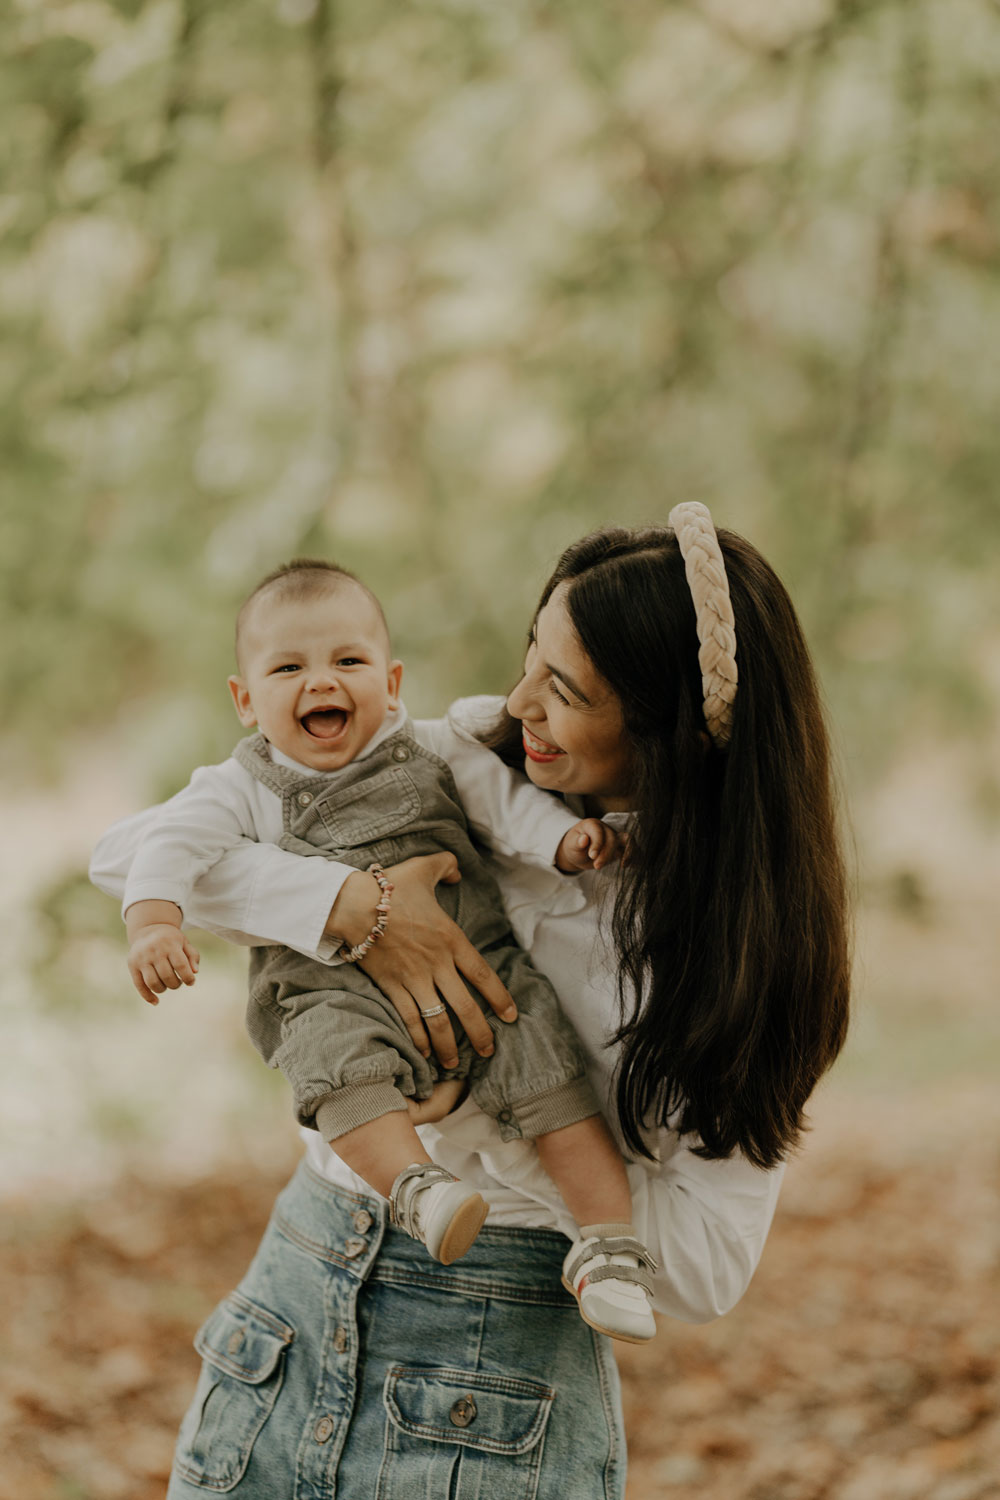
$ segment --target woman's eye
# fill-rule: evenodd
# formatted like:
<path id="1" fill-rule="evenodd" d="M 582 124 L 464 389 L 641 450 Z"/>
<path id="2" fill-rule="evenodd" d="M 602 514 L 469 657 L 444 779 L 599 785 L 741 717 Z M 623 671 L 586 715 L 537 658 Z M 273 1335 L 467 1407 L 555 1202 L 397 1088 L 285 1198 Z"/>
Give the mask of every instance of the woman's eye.
<path id="1" fill-rule="evenodd" d="M 570 700 L 562 693 L 553 679 L 550 679 L 548 685 L 549 689 L 559 701 L 570 707 Z"/>

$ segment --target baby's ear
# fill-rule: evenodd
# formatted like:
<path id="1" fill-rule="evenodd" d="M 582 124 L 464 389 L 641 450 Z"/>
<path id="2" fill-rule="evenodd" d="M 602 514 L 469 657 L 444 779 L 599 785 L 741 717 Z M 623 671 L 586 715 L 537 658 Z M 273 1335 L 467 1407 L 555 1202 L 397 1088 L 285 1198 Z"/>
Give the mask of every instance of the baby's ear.
<path id="1" fill-rule="evenodd" d="M 389 664 L 388 681 L 389 706 L 392 710 L 398 707 L 403 666 L 400 660 L 394 660 Z"/>
<path id="2" fill-rule="evenodd" d="M 239 720 L 246 727 L 252 727 L 256 725 L 257 721 L 250 697 L 249 691 L 243 679 L 237 676 L 230 676 L 227 680 Z"/>

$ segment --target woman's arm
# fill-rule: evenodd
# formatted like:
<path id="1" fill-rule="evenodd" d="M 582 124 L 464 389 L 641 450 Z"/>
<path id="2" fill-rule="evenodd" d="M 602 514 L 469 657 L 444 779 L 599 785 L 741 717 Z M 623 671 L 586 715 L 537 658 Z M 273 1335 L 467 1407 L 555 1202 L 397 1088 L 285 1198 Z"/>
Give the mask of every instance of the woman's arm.
<path id="1" fill-rule="evenodd" d="M 730 1310 L 743 1296 L 760 1259 L 772 1221 L 784 1172 L 783 1166 L 767 1172 L 753 1166 L 741 1155 L 722 1161 L 706 1161 L 665 1131 L 661 1138 L 666 1159 L 660 1163 L 631 1163 L 628 1168 L 635 1230 L 660 1265 L 654 1279 L 654 1308 L 688 1323 L 706 1322 Z"/>

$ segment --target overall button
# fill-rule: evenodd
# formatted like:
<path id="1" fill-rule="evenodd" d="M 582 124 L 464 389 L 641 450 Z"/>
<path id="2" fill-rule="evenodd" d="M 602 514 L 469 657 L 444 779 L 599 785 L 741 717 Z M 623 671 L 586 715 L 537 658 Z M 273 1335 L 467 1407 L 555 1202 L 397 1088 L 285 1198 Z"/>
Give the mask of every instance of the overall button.
<path id="1" fill-rule="evenodd" d="M 513 1115 L 512 1111 L 508 1109 L 503 1109 L 497 1116 L 498 1121 L 505 1124 L 509 1124 L 513 1122 Z"/>
<path id="2" fill-rule="evenodd" d="M 475 1418 L 477 1414 L 477 1407 L 471 1394 L 457 1400 L 452 1407 L 450 1413 L 450 1419 L 453 1425 L 463 1428 L 468 1426 Z"/>
<path id="3" fill-rule="evenodd" d="M 392 752 L 392 758 L 398 762 L 404 762 L 409 759 L 411 753 L 408 747 L 404 745 L 399 745 L 394 748 Z"/>
<path id="4" fill-rule="evenodd" d="M 371 1228 L 374 1222 L 373 1216 L 366 1209 L 360 1209 L 353 1215 L 353 1227 L 360 1233 L 364 1234 Z"/>
<path id="5" fill-rule="evenodd" d="M 352 1237 L 345 1242 L 344 1249 L 344 1253 L 347 1258 L 351 1259 L 355 1258 L 364 1253 L 368 1247 L 366 1241 L 359 1238 Z"/>
<path id="6" fill-rule="evenodd" d="M 315 1441 L 320 1444 L 326 1443 L 334 1433 L 336 1424 L 330 1416 L 324 1416 L 316 1422 L 314 1429 L 313 1436 Z"/>
<path id="7" fill-rule="evenodd" d="M 298 805 L 303 808 L 309 807 L 313 800 L 313 794 L 307 791 L 301 791 L 296 798 Z"/>
<path id="8" fill-rule="evenodd" d="M 348 1343 L 348 1339 L 346 1329 L 342 1326 L 337 1326 L 333 1339 L 333 1345 L 335 1352 L 342 1353 L 346 1350 Z"/>
<path id="9" fill-rule="evenodd" d="M 230 1354 L 234 1354 L 238 1352 L 244 1343 L 245 1335 L 243 1330 L 238 1329 L 231 1334 L 227 1344 L 227 1349 Z"/>

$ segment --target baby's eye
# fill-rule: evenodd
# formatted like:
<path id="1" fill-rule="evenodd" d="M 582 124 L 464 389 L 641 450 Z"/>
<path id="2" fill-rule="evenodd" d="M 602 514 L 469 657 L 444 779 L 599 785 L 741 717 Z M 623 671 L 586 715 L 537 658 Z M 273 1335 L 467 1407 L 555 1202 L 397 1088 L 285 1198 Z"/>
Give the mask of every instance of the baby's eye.
<path id="1" fill-rule="evenodd" d="M 363 663 L 361 659 L 356 657 L 346 657 L 338 660 L 337 665 L 340 666 L 347 666 L 362 665 Z"/>
<path id="2" fill-rule="evenodd" d="M 273 669 L 273 673 L 288 673 L 300 670 L 299 665 L 294 663 L 285 663 L 279 665 Z"/>

